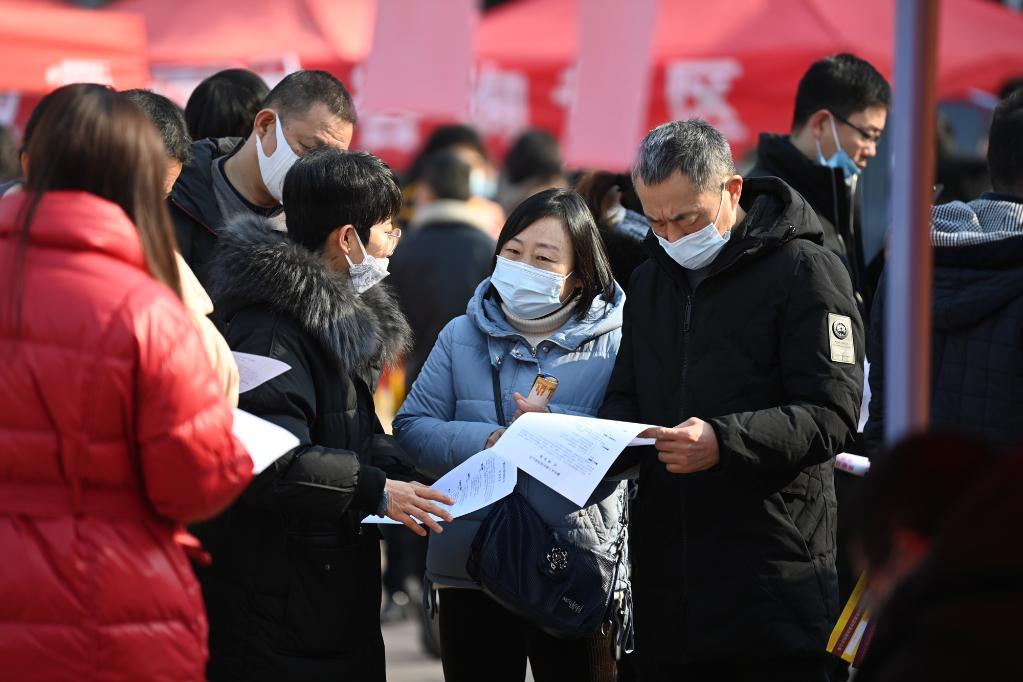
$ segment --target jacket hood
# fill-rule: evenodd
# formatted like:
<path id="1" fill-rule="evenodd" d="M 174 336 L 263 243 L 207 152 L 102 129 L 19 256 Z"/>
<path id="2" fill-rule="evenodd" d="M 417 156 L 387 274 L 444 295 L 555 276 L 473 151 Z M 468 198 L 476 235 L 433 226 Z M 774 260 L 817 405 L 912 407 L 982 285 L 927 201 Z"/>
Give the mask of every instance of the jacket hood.
<path id="1" fill-rule="evenodd" d="M 575 350 L 591 339 L 621 328 L 623 321 L 623 312 L 625 301 L 625 293 L 616 282 L 613 301 L 607 302 L 599 296 L 594 299 L 587 314 L 581 320 L 573 314 L 564 326 L 550 336 L 550 340 L 569 351 Z M 492 290 L 489 276 L 479 284 L 467 307 L 467 316 L 482 332 L 493 337 L 513 337 L 521 335 L 507 320 L 500 308 L 500 304 Z"/>
<path id="2" fill-rule="evenodd" d="M 232 154 L 240 148 L 244 142 L 244 138 L 227 137 L 206 139 L 195 142 L 191 147 L 191 160 L 183 169 L 169 196 L 169 200 L 192 218 L 202 223 L 208 229 L 215 233 L 219 232 L 219 227 L 224 221 L 213 187 L 212 163 L 214 159 Z"/>
<path id="3" fill-rule="evenodd" d="M 395 361 L 411 347 L 411 330 L 394 297 L 385 286 L 378 284 L 360 295 L 351 287 L 348 275 L 330 270 L 319 255 L 289 240 L 286 234 L 276 231 L 270 221 L 258 216 L 241 216 L 226 225 L 219 241 L 217 253 L 211 272 L 211 292 L 219 309 L 228 321 L 237 311 L 249 305 L 259 303 L 268 305 L 273 311 L 290 317 L 317 341 L 341 371 L 347 373 L 382 361 L 386 363 Z"/>
<path id="4" fill-rule="evenodd" d="M 709 276 L 751 262 L 792 240 L 803 239 L 822 246 L 824 233 L 820 221 L 812 207 L 801 195 L 783 181 L 775 177 L 746 178 L 739 203 L 747 214 L 740 224 L 733 229 L 731 238 L 709 267 Z M 685 270 L 667 254 L 651 230 L 644 242 L 654 260 L 675 279 L 686 283 Z"/>
<path id="5" fill-rule="evenodd" d="M 954 202 L 934 207 L 932 211 L 931 235 L 935 260 L 934 281 L 933 322 L 936 329 L 949 330 L 972 326 L 994 314 L 1003 307 L 1023 296 L 1023 202 L 983 198 L 970 203 Z"/>

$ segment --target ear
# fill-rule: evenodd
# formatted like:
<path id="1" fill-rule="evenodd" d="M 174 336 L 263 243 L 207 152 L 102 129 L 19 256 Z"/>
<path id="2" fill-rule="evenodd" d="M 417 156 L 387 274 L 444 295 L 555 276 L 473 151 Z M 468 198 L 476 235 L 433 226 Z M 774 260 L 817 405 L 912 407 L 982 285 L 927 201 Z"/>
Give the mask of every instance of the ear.
<path id="1" fill-rule="evenodd" d="M 735 174 L 726 181 L 726 188 L 729 193 L 730 202 L 733 209 L 737 206 L 742 193 L 743 179 L 741 175 Z"/>
<path id="2" fill-rule="evenodd" d="M 29 171 L 29 158 L 27 152 L 22 151 L 19 155 L 19 159 L 22 172 L 22 179 L 23 181 L 27 180 Z"/>
<path id="3" fill-rule="evenodd" d="M 809 117 L 807 124 L 811 134 L 815 139 L 820 140 L 823 136 L 831 114 L 827 109 L 820 109 Z"/>
<path id="4" fill-rule="evenodd" d="M 330 238 L 335 241 L 335 244 L 342 254 L 349 255 L 354 252 L 358 251 L 357 238 L 354 225 L 348 224 L 338 228 L 333 232 Z"/>
<path id="5" fill-rule="evenodd" d="M 257 137 L 263 141 L 264 145 L 264 150 L 268 155 L 274 153 L 276 146 L 276 134 L 268 135 L 272 126 L 276 125 L 277 117 L 274 111 L 269 109 L 261 109 L 254 117 L 253 131 Z"/>

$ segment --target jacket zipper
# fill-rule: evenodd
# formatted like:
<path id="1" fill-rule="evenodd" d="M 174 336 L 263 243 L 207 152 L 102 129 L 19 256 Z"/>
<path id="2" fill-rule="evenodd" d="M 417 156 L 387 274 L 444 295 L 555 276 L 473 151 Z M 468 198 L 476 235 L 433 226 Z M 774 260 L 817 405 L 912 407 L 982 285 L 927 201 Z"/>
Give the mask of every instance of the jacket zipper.
<path id="1" fill-rule="evenodd" d="M 688 362 L 690 347 L 690 341 L 689 336 L 691 328 L 694 293 L 689 293 L 686 297 L 686 302 L 684 311 L 683 334 L 683 358 L 681 382 L 681 388 L 683 396 L 681 407 L 681 416 L 688 419 L 686 402 L 687 388 Z M 687 522 L 685 499 L 684 494 L 679 502 L 682 508 L 682 571 L 682 581 L 681 588 L 683 603 L 688 603 L 688 535 L 686 526 Z"/>

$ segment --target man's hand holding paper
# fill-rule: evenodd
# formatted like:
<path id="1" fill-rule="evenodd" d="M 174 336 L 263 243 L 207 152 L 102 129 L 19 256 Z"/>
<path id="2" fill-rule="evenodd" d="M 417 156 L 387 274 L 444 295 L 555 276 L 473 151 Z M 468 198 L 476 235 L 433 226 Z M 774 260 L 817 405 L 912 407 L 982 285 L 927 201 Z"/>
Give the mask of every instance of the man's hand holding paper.
<path id="1" fill-rule="evenodd" d="M 693 417 L 675 427 L 651 427 L 639 434 L 639 438 L 655 438 L 654 444 L 658 452 L 658 459 L 665 464 L 668 472 L 678 474 L 688 474 L 706 470 L 716 466 L 721 459 L 717 437 L 712 426 L 700 419 Z"/>

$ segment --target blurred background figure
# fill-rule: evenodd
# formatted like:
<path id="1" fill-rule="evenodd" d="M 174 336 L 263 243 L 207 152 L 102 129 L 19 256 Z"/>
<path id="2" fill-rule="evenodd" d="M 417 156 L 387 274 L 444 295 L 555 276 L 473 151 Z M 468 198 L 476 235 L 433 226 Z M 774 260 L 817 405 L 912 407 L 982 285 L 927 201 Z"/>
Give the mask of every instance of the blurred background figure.
<path id="1" fill-rule="evenodd" d="M 497 172 L 491 161 L 486 147 L 478 132 L 470 126 L 459 124 L 441 125 L 433 131 L 411 165 L 405 178 L 404 189 L 405 204 L 401 218 L 401 224 L 414 229 L 416 206 L 416 195 L 421 177 L 430 157 L 443 150 L 450 150 L 470 166 L 468 207 L 479 215 L 478 219 L 491 237 L 496 237 L 504 223 L 504 213 L 495 200 L 497 193 Z"/>
<path id="2" fill-rule="evenodd" d="M 144 89 L 125 90 L 123 95 L 139 107 L 154 125 L 160 134 L 167 156 L 167 166 L 165 178 L 165 194 L 169 194 L 183 167 L 191 158 L 191 149 L 192 141 L 186 126 L 182 110 L 166 97 Z"/>
<path id="3" fill-rule="evenodd" d="M 583 198 L 594 217 L 608 256 L 614 278 L 627 294 L 628 286 L 633 270 L 648 259 L 648 254 L 642 243 L 649 231 L 649 225 L 642 211 L 642 206 L 635 192 L 631 178 L 628 174 L 619 174 L 606 171 L 589 171 L 582 174 L 576 182 L 576 190 Z"/>
<path id="4" fill-rule="evenodd" d="M 82 84 L 63 87 L 50 95 L 27 146 L 25 190 L 0 199 L 0 259 L 5 263 L 0 308 L 0 345 L 10 362 L 0 379 L 0 551 L 18 560 L 0 562 L 0 668 L 12 679 L 204 680 L 207 622 L 198 586 L 182 546 L 196 546 L 180 525 L 216 515 L 241 493 L 251 478 L 252 461 L 232 435 L 232 414 L 218 388 L 198 335 L 181 304 L 171 225 L 164 201 L 165 152 L 159 136 L 137 107 L 105 86 Z"/>
<path id="5" fill-rule="evenodd" d="M 1023 444 L 1023 287 L 1023 91 L 1018 91 L 996 107 L 989 134 L 988 168 L 994 190 L 969 203 L 953 202 L 933 207 L 931 217 L 931 241 L 934 255 L 930 423 L 935 427 L 978 434 L 994 445 L 1011 448 Z M 884 336 L 886 290 L 883 276 L 875 302 L 866 351 L 871 362 L 869 417 L 864 434 L 870 452 L 880 452 L 884 436 L 885 377 Z"/>
<path id="6" fill-rule="evenodd" d="M 195 140 L 228 137 L 248 137 L 251 132 L 253 121 L 270 89 L 260 76 L 246 69 L 227 69 L 216 73 L 203 80 L 191 94 L 185 108 L 185 118 L 191 137 Z"/>
<path id="7" fill-rule="evenodd" d="M 865 635 L 866 652 L 856 682 L 892 682 L 911 679 L 938 682 L 1022 679 L 1023 663 L 1018 655 L 1019 637 L 1018 615 L 1023 606 L 1023 549 L 1006 530 L 1018 528 L 1023 521 L 1023 500 L 1018 491 L 1023 474 L 1023 458 L 1019 453 L 997 458 L 981 441 L 966 436 L 936 432 L 907 439 L 875 462 L 862 487 L 851 528 L 854 551 L 870 579 L 867 596 L 872 612 L 872 635 Z"/>
<path id="8" fill-rule="evenodd" d="M 17 180 L 20 176 L 21 170 L 19 160 L 19 150 L 12 129 L 6 126 L 0 126 L 0 196 L 2 196 L 4 185 Z"/>
<path id="9" fill-rule="evenodd" d="M 565 174 L 560 147 L 557 139 L 548 132 L 540 129 L 530 129 L 518 136 L 508 151 L 504 161 L 502 178 L 498 201 L 506 212 L 510 212 L 526 198 L 546 189 L 557 188 L 566 188 L 570 185 Z"/>

